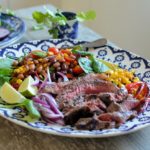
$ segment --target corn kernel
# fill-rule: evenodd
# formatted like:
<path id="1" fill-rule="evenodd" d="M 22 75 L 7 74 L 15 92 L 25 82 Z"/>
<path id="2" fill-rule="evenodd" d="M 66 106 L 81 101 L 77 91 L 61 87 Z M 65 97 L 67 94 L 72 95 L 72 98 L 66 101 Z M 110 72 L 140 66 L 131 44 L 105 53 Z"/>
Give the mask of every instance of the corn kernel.
<path id="1" fill-rule="evenodd" d="M 135 77 L 133 80 L 133 82 L 137 82 L 140 81 L 138 77 Z"/>
<path id="2" fill-rule="evenodd" d="M 23 80 L 19 79 L 15 82 L 20 85 L 22 82 L 22 81 Z"/>
<path id="3" fill-rule="evenodd" d="M 57 61 L 58 60 L 62 59 L 62 55 L 60 54 L 59 53 L 56 57 Z"/>
<path id="4" fill-rule="evenodd" d="M 50 56 L 54 55 L 54 53 L 52 52 L 48 52 L 47 55 Z"/>

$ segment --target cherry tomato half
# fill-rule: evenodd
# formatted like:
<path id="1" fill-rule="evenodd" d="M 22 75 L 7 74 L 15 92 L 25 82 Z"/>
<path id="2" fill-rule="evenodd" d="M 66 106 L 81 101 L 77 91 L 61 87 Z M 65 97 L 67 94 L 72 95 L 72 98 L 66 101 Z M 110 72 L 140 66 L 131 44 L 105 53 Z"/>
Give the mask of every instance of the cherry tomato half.
<path id="1" fill-rule="evenodd" d="M 48 50 L 48 52 L 53 52 L 55 56 L 56 55 L 60 52 L 59 51 L 58 48 L 54 47 L 50 47 Z"/>
<path id="2" fill-rule="evenodd" d="M 135 97 L 134 98 L 140 99 L 138 100 L 142 100 L 146 98 L 149 94 L 149 88 L 147 84 L 148 83 L 142 82 L 134 82 L 136 83 L 131 83 L 126 85 L 126 89 L 129 91 L 127 92 L 131 94 Z"/>

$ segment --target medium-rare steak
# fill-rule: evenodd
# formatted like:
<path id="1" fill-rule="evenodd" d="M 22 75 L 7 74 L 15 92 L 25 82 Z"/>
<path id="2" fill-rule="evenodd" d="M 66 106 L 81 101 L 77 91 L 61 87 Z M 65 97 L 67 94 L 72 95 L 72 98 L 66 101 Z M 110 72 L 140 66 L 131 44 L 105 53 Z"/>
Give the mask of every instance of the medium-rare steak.
<path id="1" fill-rule="evenodd" d="M 86 129 L 91 130 L 98 129 L 98 130 L 116 127 L 120 126 L 120 124 L 125 123 L 129 119 L 135 117 L 143 104 L 138 100 L 128 93 L 121 90 L 112 83 L 105 80 L 104 76 L 100 74 L 90 74 L 71 81 L 65 82 L 55 83 L 51 83 L 45 86 L 42 90 L 55 95 L 57 103 L 59 104 L 59 108 L 64 115 L 64 121 L 66 125 L 74 126 L 78 129 Z"/>
<path id="2" fill-rule="evenodd" d="M 99 74 L 91 74 L 76 80 L 75 80 L 69 84 L 69 83 L 64 86 L 63 90 L 59 91 L 58 95 L 57 96 L 57 102 L 61 102 L 63 100 L 70 100 L 79 95 L 84 94 L 98 94 L 104 92 L 108 92 L 117 93 L 119 92 L 119 88 L 118 88 L 112 83 L 101 79 Z"/>
<path id="3" fill-rule="evenodd" d="M 103 80 L 104 78 L 104 76 L 100 74 L 90 74 L 83 77 L 81 77 L 77 79 L 66 82 L 52 83 L 46 85 L 43 89 L 43 91 L 49 93 L 54 94 L 58 94 L 58 97 L 60 97 L 60 99 L 67 98 L 71 98 L 75 96 L 79 93 L 88 94 L 97 94 L 101 92 L 109 92 L 116 93 L 120 90 L 114 84 L 108 81 Z M 67 93 L 68 95 L 65 94 Z"/>

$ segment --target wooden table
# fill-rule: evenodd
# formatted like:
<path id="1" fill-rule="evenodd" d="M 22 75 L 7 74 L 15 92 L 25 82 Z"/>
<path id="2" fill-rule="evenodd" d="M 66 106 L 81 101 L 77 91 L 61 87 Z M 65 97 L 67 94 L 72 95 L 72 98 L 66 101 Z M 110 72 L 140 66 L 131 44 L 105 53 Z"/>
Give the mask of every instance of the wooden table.
<path id="1" fill-rule="evenodd" d="M 6 120 L 7 119 L 0 118 L 0 150 L 150 150 L 150 127 L 141 130 L 131 134 L 116 137 L 91 139 L 85 139 L 69 138 L 50 135 L 30 130 L 12 123 Z M 32 25 L 33 21 L 26 18 L 31 18 L 31 13 L 36 9 L 42 9 L 42 7 L 33 7 L 35 8 L 24 9 L 16 11 L 18 16 L 19 16 L 27 19 L 24 19 L 27 25 L 27 31 L 23 38 L 18 42 L 22 42 L 37 39 L 44 39 L 49 38 L 47 31 L 37 31 L 35 32 L 31 30 Z M 91 30 L 82 25 L 80 26 L 79 39 L 82 40 L 86 40 L 91 41 L 101 37 L 101 36 L 97 34 Z M 49 6 L 53 11 L 56 8 L 50 5 Z"/>

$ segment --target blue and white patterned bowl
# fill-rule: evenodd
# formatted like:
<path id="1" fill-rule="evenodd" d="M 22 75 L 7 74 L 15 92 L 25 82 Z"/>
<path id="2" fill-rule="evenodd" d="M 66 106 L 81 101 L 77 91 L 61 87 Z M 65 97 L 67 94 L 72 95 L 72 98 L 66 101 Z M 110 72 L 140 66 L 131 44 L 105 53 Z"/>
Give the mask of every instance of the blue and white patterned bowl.
<path id="1" fill-rule="evenodd" d="M 9 31 L 10 29 L 10 33 L 9 36 L 4 39 L 5 40 L 0 41 L 0 48 L 6 46 L 7 46 L 15 42 L 21 38 L 25 32 L 26 31 L 26 27 L 24 22 L 19 18 L 15 16 L 13 16 L 3 13 L 2 14 L 1 12 L 0 19 L 4 25 L 4 27 L 8 29 Z"/>
<path id="2" fill-rule="evenodd" d="M 132 120 L 127 122 L 118 128 L 116 129 L 110 129 L 99 131 L 101 130 L 87 131 L 77 130 L 69 126 L 50 125 L 45 122 L 41 120 L 34 120 L 29 117 L 26 111 L 18 107 L 12 109 L 8 109 L 0 107 L 0 115 L 5 118 L 15 123 L 28 128 L 45 133 L 71 137 L 78 137 L 82 138 L 86 137 L 90 138 L 95 137 L 107 137 L 125 134 L 136 131 L 149 125 L 150 125 L 150 104 L 149 104 L 145 111 L 142 113 L 137 117 Z M 106 46 L 106 47 L 97 48 L 93 50 L 90 50 L 98 57 L 104 59 L 117 64 L 123 68 L 129 69 L 136 69 L 136 73 L 138 77 L 140 77 L 143 81 L 148 82 L 150 83 L 150 62 L 147 60 L 129 52 L 125 50 L 120 49 L 116 49 L 110 46 Z M 29 52 L 36 49 L 41 49 L 45 52 L 47 50 L 49 46 L 65 47 L 84 43 L 83 41 L 69 40 L 60 40 L 54 39 L 56 40 L 47 40 L 33 41 L 20 44 L 13 45 L 12 47 L 8 47 L 1 50 L 0 51 L 0 57 L 5 57 L 5 55 L 21 56 L 25 52 Z"/>
<path id="3" fill-rule="evenodd" d="M 79 23 L 77 19 L 70 19 L 70 20 L 67 21 L 66 25 L 59 25 L 56 27 L 58 30 L 58 38 L 62 39 L 63 38 L 67 38 L 76 39 L 78 35 L 78 29 Z M 71 16 L 73 18 L 73 17 L 75 18 L 76 14 L 72 12 L 62 12 L 62 13 L 68 20 Z"/>

